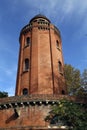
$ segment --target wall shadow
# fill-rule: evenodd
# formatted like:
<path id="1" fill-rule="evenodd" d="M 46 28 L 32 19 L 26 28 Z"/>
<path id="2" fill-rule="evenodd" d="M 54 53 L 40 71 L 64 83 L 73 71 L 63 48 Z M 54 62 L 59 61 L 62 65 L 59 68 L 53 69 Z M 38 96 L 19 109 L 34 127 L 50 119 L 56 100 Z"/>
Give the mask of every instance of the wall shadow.
<path id="1" fill-rule="evenodd" d="M 7 124 L 11 122 L 12 121 L 16 120 L 18 117 L 18 116 L 15 112 L 4 122 Z"/>

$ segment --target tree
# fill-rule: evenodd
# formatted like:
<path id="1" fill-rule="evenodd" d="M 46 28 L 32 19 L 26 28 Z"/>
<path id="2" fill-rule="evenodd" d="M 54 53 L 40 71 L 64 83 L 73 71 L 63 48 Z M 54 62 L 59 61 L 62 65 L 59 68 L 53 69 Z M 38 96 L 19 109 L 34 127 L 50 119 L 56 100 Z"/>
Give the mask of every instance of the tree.
<path id="1" fill-rule="evenodd" d="M 76 93 L 78 89 L 79 87 L 80 89 L 81 84 L 80 71 L 77 69 L 76 69 L 70 65 L 66 64 L 65 64 L 64 68 L 64 72 L 66 84 L 69 96 L 70 95 L 76 95 Z"/>
<path id="2" fill-rule="evenodd" d="M 6 92 L 1 92 L 0 90 L 0 98 L 7 97 L 8 97 L 8 93 Z"/>
<path id="3" fill-rule="evenodd" d="M 64 99 L 63 99 L 58 102 L 59 103 L 53 106 L 52 107 L 50 113 L 49 111 L 49 115 L 44 119 L 47 121 L 52 125 L 62 126 L 66 126 L 70 129 L 71 128 L 74 130 L 87 130 L 87 104 L 81 104 L 75 103 L 71 101 Z"/>
<path id="4" fill-rule="evenodd" d="M 87 93 L 87 69 L 84 69 L 84 70 L 81 77 L 81 87 L 84 88 L 84 89 Z"/>
<path id="5" fill-rule="evenodd" d="M 81 76 L 81 87 L 78 89 L 77 94 L 79 96 L 87 96 L 87 69 L 84 69 L 84 70 Z"/>

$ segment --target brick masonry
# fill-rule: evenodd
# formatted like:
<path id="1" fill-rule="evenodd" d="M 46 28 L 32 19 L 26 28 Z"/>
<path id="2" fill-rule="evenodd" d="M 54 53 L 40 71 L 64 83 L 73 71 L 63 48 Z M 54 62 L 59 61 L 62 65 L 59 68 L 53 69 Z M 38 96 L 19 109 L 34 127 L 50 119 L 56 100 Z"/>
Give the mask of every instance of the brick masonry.
<path id="1" fill-rule="evenodd" d="M 64 73 L 64 64 L 62 50 L 62 45 L 60 32 L 47 18 L 42 16 L 43 15 L 40 15 L 36 17 L 35 16 L 33 20 L 30 20 L 29 24 L 24 27 L 21 31 L 20 36 L 20 44 L 19 61 L 17 78 L 16 89 L 16 95 L 22 95 L 23 93 L 23 89 L 26 88 L 27 88 L 28 92 L 28 94 L 62 94 L 62 90 L 66 95 L 67 92 L 65 84 Z M 24 71 L 24 62 L 27 57 L 29 60 L 29 69 L 28 71 Z M 29 46 L 25 46 L 27 37 L 31 38 L 30 39 L 30 43 Z M 62 63 L 61 64 L 61 73 L 59 70 L 58 66 L 58 62 Z M 58 47 L 57 44 L 57 40 L 58 42 Z M 40 21 L 42 20 L 43 22 Z"/>
<path id="2" fill-rule="evenodd" d="M 52 105 L 54 105 L 58 103 L 60 99 L 66 99 L 74 101 L 80 103 L 87 103 L 87 100 L 83 98 L 79 98 L 71 96 L 55 95 L 29 95 L 31 96 L 27 95 L 29 96 L 17 96 L 11 97 L 0 99 L 0 130 L 11 130 L 9 129 L 15 130 L 21 129 L 20 130 L 24 129 L 23 130 L 43 129 L 51 129 L 49 123 L 45 122 L 45 118 L 49 112 Z"/>
<path id="3" fill-rule="evenodd" d="M 59 100 L 63 98 L 67 98 L 72 100 L 80 101 L 76 97 L 67 97 L 67 89 L 65 85 L 64 72 L 64 64 L 62 50 L 62 46 L 61 37 L 59 29 L 54 26 L 50 21 L 49 19 L 44 16 L 39 14 L 32 19 L 30 20 L 29 24 L 24 27 L 21 31 L 20 36 L 20 46 L 19 55 L 18 68 L 16 85 L 16 89 L 15 96 L 6 98 L 0 99 L 0 130 L 36 130 L 36 129 L 41 130 L 54 129 L 54 127 L 50 128 L 49 123 L 45 122 L 45 118 L 49 112 L 52 105 L 57 104 Z M 25 67 L 25 60 L 28 59 L 28 66 L 26 71 Z M 26 39 L 29 37 L 30 41 L 29 45 L 26 44 Z M 23 92 L 24 88 L 26 91 L 24 92 L 29 92 L 24 97 Z M 60 130 L 59 128 L 55 126 L 55 129 Z M 81 99 L 80 102 L 84 102 L 84 98 L 82 101 Z"/>

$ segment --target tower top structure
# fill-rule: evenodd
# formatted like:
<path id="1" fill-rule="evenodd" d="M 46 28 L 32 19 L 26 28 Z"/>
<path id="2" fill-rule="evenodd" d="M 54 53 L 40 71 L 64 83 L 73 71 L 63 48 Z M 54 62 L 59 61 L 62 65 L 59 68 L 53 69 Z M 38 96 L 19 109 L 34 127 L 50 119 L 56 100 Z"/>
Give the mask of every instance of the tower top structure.
<path id="1" fill-rule="evenodd" d="M 32 25 L 34 25 L 34 23 L 43 24 L 41 25 L 46 24 L 50 25 L 51 23 L 51 22 L 45 15 L 41 14 L 38 14 L 36 15 L 30 20 L 28 24 L 23 27 L 20 33 L 20 37 L 21 35 L 21 34 L 26 32 L 27 30 L 31 30 L 32 29 Z M 58 33 L 59 37 L 61 37 L 60 30 L 54 25 L 53 24 L 55 32 Z M 19 39 L 20 41 L 20 38 Z"/>
<path id="2" fill-rule="evenodd" d="M 35 20 L 37 19 L 41 19 L 40 18 L 47 20 L 50 24 L 51 22 L 46 16 L 41 14 L 38 14 L 34 16 L 30 21 L 30 23 Z"/>

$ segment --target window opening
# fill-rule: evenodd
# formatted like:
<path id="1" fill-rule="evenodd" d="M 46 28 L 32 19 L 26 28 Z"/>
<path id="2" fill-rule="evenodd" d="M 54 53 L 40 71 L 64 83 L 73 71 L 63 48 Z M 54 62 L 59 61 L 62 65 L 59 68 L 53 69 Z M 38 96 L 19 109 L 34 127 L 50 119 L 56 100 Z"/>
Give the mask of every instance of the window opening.
<path id="1" fill-rule="evenodd" d="M 65 95 L 65 92 L 66 91 L 62 90 L 62 95 Z"/>
<path id="2" fill-rule="evenodd" d="M 29 59 L 25 59 L 25 70 L 26 72 L 29 68 Z"/>
<path id="3" fill-rule="evenodd" d="M 56 47 L 59 48 L 59 42 L 60 41 L 56 40 Z"/>
<path id="4" fill-rule="evenodd" d="M 25 88 L 23 90 L 23 95 L 28 95 L 28 90 L 29 89 Z"/>
<path id="5" fill-rule="evenodd" d="M 29 46 L 30 42 L 30 37 L 27 37 L 26 40 L 26 46 Z"/>
<path id="6" fill-rule="evenodd" d="M 60 61 L 59 60 L 58 65 L 59 72 L 62 72 L 62 65 Z"/>

